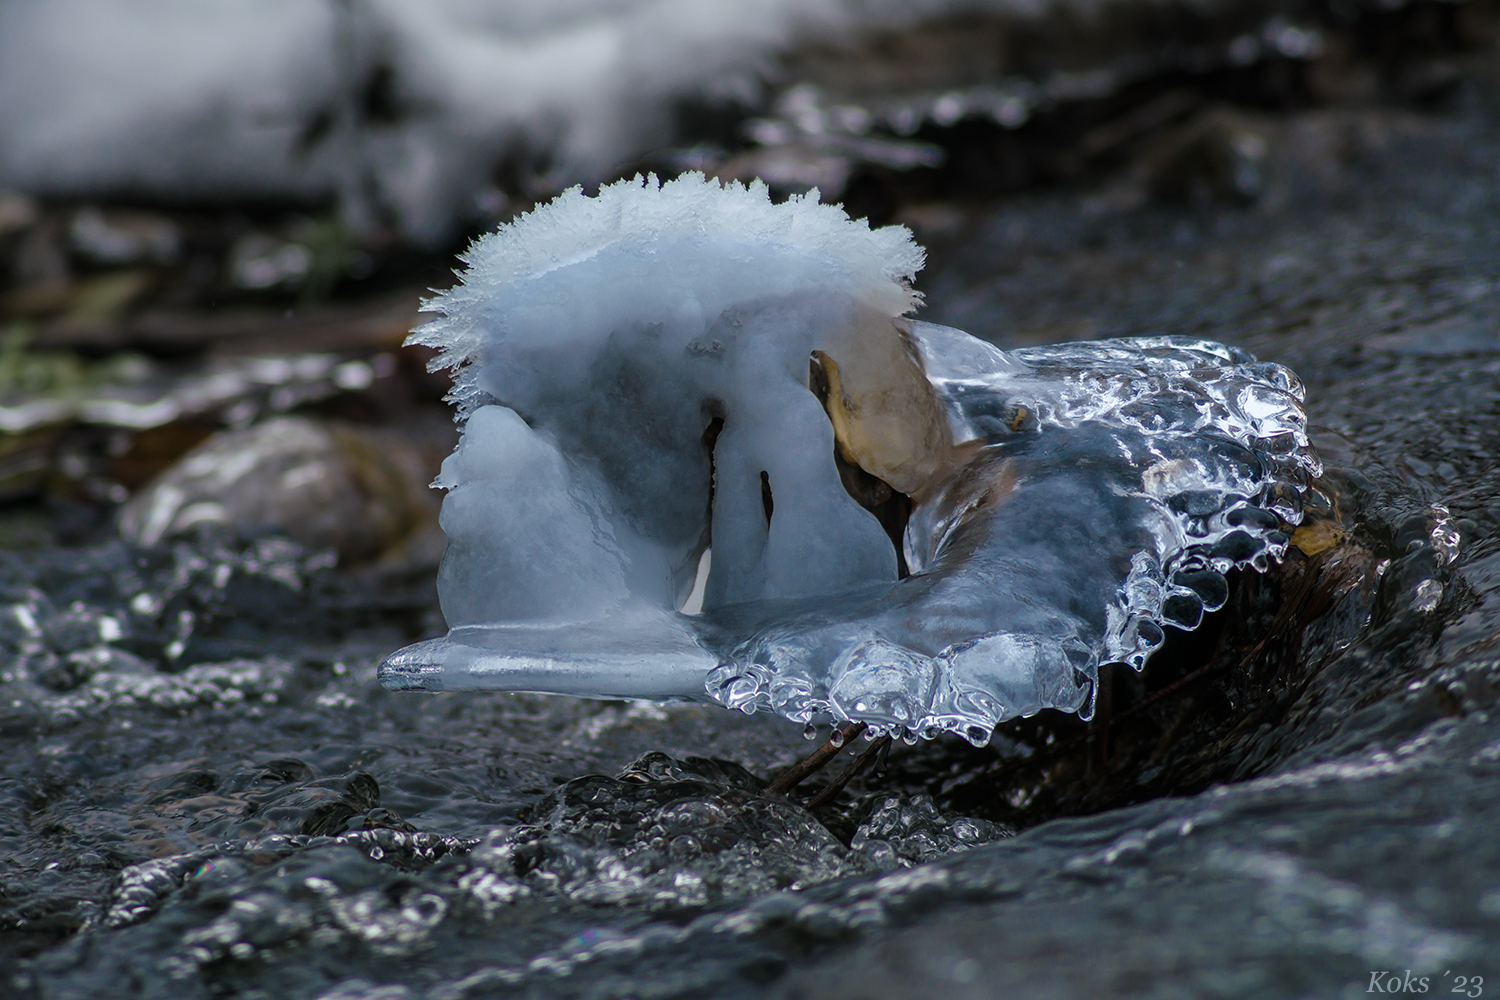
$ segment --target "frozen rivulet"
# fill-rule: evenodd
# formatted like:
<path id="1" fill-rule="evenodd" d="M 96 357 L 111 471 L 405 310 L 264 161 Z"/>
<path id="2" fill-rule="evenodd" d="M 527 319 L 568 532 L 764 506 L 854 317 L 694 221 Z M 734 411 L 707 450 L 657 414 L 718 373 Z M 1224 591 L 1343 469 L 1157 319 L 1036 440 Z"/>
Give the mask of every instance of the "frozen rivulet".
<path id="1" fill-rule="evenodd" d="M 379 669 L 386 687 L 430 691 L 486 688 L 618 697 L 710 699 L 746 712 L 768 709 L 799 721 L 854 720 L 908 738 L 949 729 L 981 744 L 999 721 L 1051 707 L 1090 715 L 1099 664 L 1124 661 L 1139 669 L 1163 640 L 1163 625 L 1191 628 L 1228 598 L 1224 572 L 1282 555 L 1317 460 L 1308 447 L 1299 381 L 1286 369 L 1213 342 L 1166 336 L 1003 351 L 959 331 L 904 318 L 918 302 L 909 284 L 923 257 L 905 228 L 873 229 L 810 197 L 773 205 L 764 186 L 723 185 L 693 174 L 665 184 L 641 179 L 610 185 L 591 198 L 575 189 L 474 244 L 462 284 L 427 304 L 439 316 L 412 339 L 441 350 L 436 365 L 453 369 L 462 439 L 435 484 L 447 490 L 441 521 L 451 543 L 438 579 L 449 635 L 395 652 Z M 682 613 L 709 547 L 701 613 Z"/>

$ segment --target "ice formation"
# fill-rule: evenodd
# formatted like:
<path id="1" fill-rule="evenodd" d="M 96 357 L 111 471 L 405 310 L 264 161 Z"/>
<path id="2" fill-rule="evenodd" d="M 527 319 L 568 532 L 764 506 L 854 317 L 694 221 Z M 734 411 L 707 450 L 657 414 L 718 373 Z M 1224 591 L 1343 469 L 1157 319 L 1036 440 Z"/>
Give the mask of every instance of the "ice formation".
<path id="1" fill-rule="evenodd" d="M 391 689 L 498 688 L 612 697 L 711 699 L 739 711 L 773 711 L 798 721 L 854 720 L 907 738 L 950 730 L 982 744 L 998 722 L 1049 707 L 1089 715 L 1099 665 L 1123 661 L 1140 670 L 1170 625 L 1188 630 L 1227 600 L 1226 571 L 1280 556 L 1318 461 L 1308 448 L 1299 382 L 1288 370 L 1217 343 L 1167 336 L 1003 351 L 957 330 L 908 319 L 922 253 L 902 227 L 873 230 L 812 197 L 773 205 L 764 186 L 721 185 L 691 174 L 666 184 L 636 178 L 587 197 L 576 189 L 473 245 L 463 283 L 427 305 L 442 316 L 413 335 L 453 371 L 462 438 L 436 483 L 447 490 L 441 521 L 451 543 L 438 579 L 449 635 L 393 653 L 379 673 Z M 681 611 L 711 546 L 700 615 Z"/>

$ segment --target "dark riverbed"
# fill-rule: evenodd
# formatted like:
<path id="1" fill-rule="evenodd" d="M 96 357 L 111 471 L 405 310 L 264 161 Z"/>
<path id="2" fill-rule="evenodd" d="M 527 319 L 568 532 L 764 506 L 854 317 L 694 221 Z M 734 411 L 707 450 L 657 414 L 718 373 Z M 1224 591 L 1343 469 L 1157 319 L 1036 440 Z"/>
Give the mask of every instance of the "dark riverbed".
<path id="1" fill-rule="evenodd" d="M 438 623 L 425 576 L 342 574 L 290 543 L 199 540 L 143 549 L 103 540 L 0 555 L 0 974 L 8 997 L 245 997 L 380 1000 L 499 997 L 1352 996 L 1393 975 L 1475 997 L 1500 988 L 1500 614 L 1500 128 L 1480 86 L 1444 114 L 1369 108 L 1247 118 L 1270 145 L 1267 187 L 1255 205 L 1143 202 L 1124 182 L 904 213 L 931 251 L 924 316 L 1008 344 L 1174 332 L 1233 342 L 1301 374 L 1333 505 L 1313 518 L 1320 531 L 1263 580 L 1244 578 L 1221 617 L 1115 686 L 1111 733 L 1065 719 L 1016 722 L 985 751 L 946 741 L 906 748 L 819 813 L 757 794 L 765 780 L 811 748 L 793 724 L 705 707 L 607 703 L 522 695 L 397 696 L 374 684 L 379 657 Z"/>

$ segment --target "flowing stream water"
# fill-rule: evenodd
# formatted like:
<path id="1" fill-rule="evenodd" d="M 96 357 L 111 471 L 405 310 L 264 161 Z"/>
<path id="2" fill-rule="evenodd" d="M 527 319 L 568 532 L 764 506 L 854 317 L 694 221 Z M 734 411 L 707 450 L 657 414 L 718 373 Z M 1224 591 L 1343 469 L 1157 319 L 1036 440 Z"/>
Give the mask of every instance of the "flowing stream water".
<path id="1" fill-rule="evenodd" d="M 1047 714 L 1005 725 L 987 749 L 949 738 L 904 748 L 821 812 L 759 793 L 766 780 L 812 747 L 795 724 L 703 706 L 599 702 L 530 695 L 384 693 L 373 678 L 380 657 L 435 626 L 429 587 L 341 574 L 287 542 L 210 539 L 139 549 L 120 542 L 0 556 L 0 994 L 36 1000 L 112 996 L 401 1000 L 496 997 L 1343 996 L 1426 976 L 1432 992 L 1500 988 L 1500 718 L 1500 242 L 1500 131 L 1474 110 L 1444 118 L 1387 113 L 1303 116 L 1304 133 L 1359 134 L 1378 155 L 1340 159 L 1336 178 L 1296 187 L 1279 206 L 1121 209 L 1069 192 L 1024 196 L 932 233 L 924 315 L 1013 347 L 1061 339 L 1170 333 L 1225 340 L 1299 372 L 1334 506 L 1267 577 L 1242 576 L 1216 624 L 1114 684 L 1106 729 Z"/>

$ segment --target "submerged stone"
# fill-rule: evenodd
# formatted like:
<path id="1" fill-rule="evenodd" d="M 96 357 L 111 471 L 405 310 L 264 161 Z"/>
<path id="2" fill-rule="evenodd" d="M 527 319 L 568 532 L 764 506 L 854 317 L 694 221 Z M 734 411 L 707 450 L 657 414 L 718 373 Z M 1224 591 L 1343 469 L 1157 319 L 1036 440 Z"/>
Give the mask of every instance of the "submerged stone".
<path id="1" fill-rule="evenodd" d="M 121 533 L 133 542 L 149 546 L 192 535 L 208 527 L 232 530 L 247 537 L 269 534 L 285 535 L 311 549 L 331 549 L 349 563 L 375 558 L 400 546 L 431 521 L 430 506 L 419 484 L 423 481 L 421 456 L 406 442 L 357 427 L 298 416 L 282 416 L 252 427 L 216 433 L 158 476 L 120 510 Z"/>

